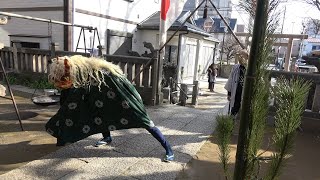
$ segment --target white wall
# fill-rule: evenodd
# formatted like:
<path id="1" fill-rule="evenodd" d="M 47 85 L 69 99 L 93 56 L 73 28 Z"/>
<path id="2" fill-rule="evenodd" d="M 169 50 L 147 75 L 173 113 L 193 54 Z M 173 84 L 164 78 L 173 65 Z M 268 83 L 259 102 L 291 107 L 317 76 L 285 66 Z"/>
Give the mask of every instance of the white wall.
<path id="1" fill-rule="evenodd" d="M 133 34 L 133 47 L 132 45 L 133 51 L 135 51 L 139 53 L 139 54 L 143 54 L 147 49 L 144 47 L 143 42 L 145 41 L 153 44 L 153 45 L 155 49 L 159 49 L 159 32 L 155 30 L 139 30 Z M 178 46 L 179 37 L 177 34 L 176 36 L 172 38 L 168 44 L 169 45 L 173 45 Z M 172 36 L 173 32 L 168 32 L 167 35 L 167 39 L 168 39 Z M 149 53 L 150 53 L 149 49 L 148 52 Z"/>
<path id="2" fill-rule="evenodd" d="M 160 10 L 160 0 L 135 0 L 134 2 L 130 2 L 122 0 L 90 0 L 90 4 L 87 0 L 75 0 L 74 9 L 75 7 L 74 19 L 74 23 L 77 24 L 96 27 L 98 28 L 100 39 L 101 37 L 101 44 L 106 47 L 106 33 L 107 29 L 119 31 L 124 32 L 135 33 L 136 25 L 144 20 L 155 12 Z M 113 18 L 117 18 L 122 19 L 120 20 L 113 20 L 107 17 L 99 17 L 85 14 L 77 12 L 77 9 L 97 13 L 101 15 L 109 16 Z M 80 28 L 74 28 L 74 36 L 73 34 L 74 42 L 74 48 L 76 45 L 79 34 Z M 132 22 L 120 22 L 123 20 L 127 20 Z M 80 44 L 83 46 L 83 42 L 81 38 Z M 89 42 L 87 42 L 87 46 L 89 46 Z M 90 36 L 88 32 L 88 37 Z"/>
<path id="3" fill-rule="evenodd" d="M 303 45 L 302 55 L 304 56 L 309 54 L 309 52 L 310 54 L 312 50 L 312 46 L 320 46 L 320 43 L 312 43 L 308 42 L 305 40 L 304 42 L 303 40 L 304 47 Z"/>
<path id="4" fill-rule="evenodd" d="M 62 6 L 63 4 L 63 0 L 27 0 L 1 0 L 0 3 L 0 7 L 3 8 L 18 8 L 35 7 L 49 7 Z"/>
<path id="5" fill-rule="evenodd" d="M 182 38 L 182 42 L 180 54 L 179 73 L 179 82 L 188 83 L 192 83 L 195 68 L 201 72 L 198 74 L 199 78 L 204 71 L 205 73 L 207 68 L 212 62 L 213 54 L 214 54 L 213 50 L 215 46 L 215 43 L 211 41 L 205 40 L 204 41 L 202 37 L 189 37 L 183 36 Z M 201 39 L 200 43 L 201 41 L 199 52 L 200 52 L 198 65 L 199 66 L 195 67 L 197 46 L 197 41 Z M 182 66 L 184 70 L 183 75 L 181 78 L 181 72 Z"/>
<path id="6" fill-rule="evenodd" d="M 0 25 L 0 42 L 4 42 L 5 46 L 10 46 L 10 39 L 8 35 L 13 34 L 41 35 L 48 36 L 48 23 L 41 22 L 22 19 L 14 18 L 10 18 L 7 25 Z M 0 8 L 18 8 L 41 7 L 63 7 L 63 0 L 48 1 L 46 0 L 23 0 L 25 1 L 17 0 L 0 0 Z M 36 11 L 30 12 L 20 11 L 9 11 L 12 13 L 30 16 L 48 19 L 51 19 L 59 21 L 63 21 L 63 11 Z M 59 25 L 52 25 L 52 33 L 53 41 L 59 43 L 61 49 L 63 49 L 63 26 Z M 48 41 L 40 38 L 22 38 L 21 41 L 30 40 L 30 42 L 36 42 L 40 43 L 41 48 L 49 48 Z"/>

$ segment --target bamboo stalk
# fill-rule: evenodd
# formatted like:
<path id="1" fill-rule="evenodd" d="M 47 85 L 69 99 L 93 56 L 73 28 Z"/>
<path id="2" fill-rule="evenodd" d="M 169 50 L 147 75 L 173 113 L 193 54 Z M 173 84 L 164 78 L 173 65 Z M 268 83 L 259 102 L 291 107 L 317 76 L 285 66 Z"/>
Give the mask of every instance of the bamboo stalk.
<path id="1" fill-rule="evenodd" d="M 257 61 L 256 61 L 263 50 L 262 45 L 264 44 L 265 32 L 266 34 L 267 11 L 269 0 L 258 0 L 257 3 L 256 13 L 253 32 L 252 42 L 249 59 L 248 66 L 245 77 L 245 83 L 244 87 L 242 105 L 240 117 L 240 124 L 238 141 L 235 167 L 234 176 L 234 180 L 242 180 L 246 179 L 246 172 L 249 161 L 248 160 L 248 149 L 250 134 L 249 123 L 250 125 L 252 120 L 251 113 L 251 103 L 253 95 L 253 90 L 255 83 L 256 79 L 255 74 L 256 76 L 256 67 Z"/>

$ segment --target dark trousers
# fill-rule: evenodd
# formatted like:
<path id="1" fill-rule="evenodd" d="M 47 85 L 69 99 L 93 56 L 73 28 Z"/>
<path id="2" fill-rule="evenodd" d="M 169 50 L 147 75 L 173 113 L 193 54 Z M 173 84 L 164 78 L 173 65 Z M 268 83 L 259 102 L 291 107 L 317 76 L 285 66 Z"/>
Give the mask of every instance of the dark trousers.
<path id="1" fill-rule="evenodd" d="M 209 82 L 208 90 L 209 88 L 211 92 L 212 91 L 214 90 L 214 84 L 216 83 L 212 82 Z"/>
<path id="2" fill-rule="evenodd" d="M 155 138 L 159 141 L 162 146 L 166 151 L 166 155 L 172 155 L 173 153 L 172 148 L 171 150 L 171 145 L 169 143 L 165 138 L 164 136 L 158 128 L 154 126 L 155 127 L 146 128 L 147 131 Z M 111 135 L 109 130 L 108 132 L 102 133 L 104 138 L 112 136 Z"/>

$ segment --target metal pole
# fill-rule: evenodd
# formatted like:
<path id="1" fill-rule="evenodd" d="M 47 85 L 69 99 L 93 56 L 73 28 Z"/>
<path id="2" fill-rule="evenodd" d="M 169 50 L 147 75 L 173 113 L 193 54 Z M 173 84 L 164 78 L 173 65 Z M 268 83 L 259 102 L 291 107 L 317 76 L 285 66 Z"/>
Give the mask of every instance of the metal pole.
<path id="1" fill-rule="evenodd" d="M 40 18 L 28 16 L 21 15 L 12 13 L 4 12 L 0 11 L 0 15 L 11 17 L 19 18 L 24 19 L 32 20 L 37 21 L 50 23 L 55 24 L 57 24 L 69 26 L 79 27 L 91 30 L 95 29 L 94 28 L 90 26 L 86 26 L 75 24 L 68 23 L 60 21 L 57 21 L 49 19 Z"/>
<path id="2" fill-rule="evenodd" d="M 254 25 L 252 43 L 249 59 L 247 71 L 245 77 L 245 82 L 242 101 L 242 105 L 240 117 L 240 124 L 238 140 L 236 158 L 235 169 L 233 179 L 236 180 L 242 180 L 247 179 L 246 174 L 249 161 L 248 157 L 249 155 L 248 149 L 250 136 L 250 126 L 252 119 L 252 113 L 251 108 L 252 104 L 252 100 L 254 93 L 253 88 L 255 84 L 256 78 L 256 62 L 263 50 L 264 41 L 266 30 L 266 24 L 268 16 L 267 12 L 268 10 L 269 0 L 258 0 L 257 3 L 256 13 Z"/>
<path id="3" fill-rule="evenodd" d="M 2 61 L 1 57 L 0 59 L 0 62 L 2 70 L 3 71 L 7 86 L 8 87 L 11 98 L 12 101 L 17 115 L 21 129 L 23 132 L 24 130 L 22 124 L 22 123 L 19 111 L 18 110 L 14 97 L 11 89 L 10 84 L 8 80 L 8 78 L 4 67 Z"/>
<path id="4" fill-rule="evenodd" d="M 228 28 L 229 31 L 233 36 L 239 44 L 240 45 L 242 49 L 246 49 L 246 47 L 242 44 L 238 38 L 234 33 L 232 29 L 229 25 L 225 19 L 221 14 L 212 1 L 213 0 L 209 0 L 211 4 L 218 14 L 224 23 Z"/>
<path id="5" fill-rule="evenodd" d="M 225 35 L 226 33 L 224 29 L 223 40 L 223 42 L 222 43 L 220 57 L 221 55 L 220 59 L 220 63 L 219 74 L 221 75 L 222 68 L 222 64 L 224 49 Z"/>

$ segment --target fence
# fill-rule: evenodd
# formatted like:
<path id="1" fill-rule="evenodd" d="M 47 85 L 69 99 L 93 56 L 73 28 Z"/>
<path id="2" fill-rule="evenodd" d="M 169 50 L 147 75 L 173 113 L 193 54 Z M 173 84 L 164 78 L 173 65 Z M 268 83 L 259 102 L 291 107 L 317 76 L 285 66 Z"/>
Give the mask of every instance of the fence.
<path id="1" fill-rule="evenodd" d="M 0 50 L 0 57 L 4 64 L 5 69 L 11 70 L 17 73 L 31 72 L 34 73 L 47 73 L 48 60 L 53 56 L 66 56 L 79 55 L 90 56 L 88 54 L 77 52 L 59 51 L 49 50 L 35 49 L 23 48 L 5 47 Z M 131 81 L 134 79 L 133 83 L 140 94 L 142 98 L 146 104 L 155 104 L 155 90 L 154 85 L 155 75 L 156 63 L 150 62 L 152 63 L 147 64 L 150 60 L 150 58 L 128 56 L 110 55 L 104 55 L 104 58 L 108 61 L 113 63 L 119 65 L 129 80 Z M 143 72 L 139 75 L 137 74 L 143 69 Z"/>
<path id="2" fill-rule="evenodd" d="M 273 78 L 283 77 L 287 79 L 296 78 L 298 77 L 312 82 L 312 85 L 308 96 L 306 108 L 312 111 L 304 111 L 306 112 L 302 115 L 305 117 L 313 118 L 316 119 L 320 119 L 320 74 L 303 73 L 295 72 L 275 71 L 271 71 L 270 76 Z"/>

